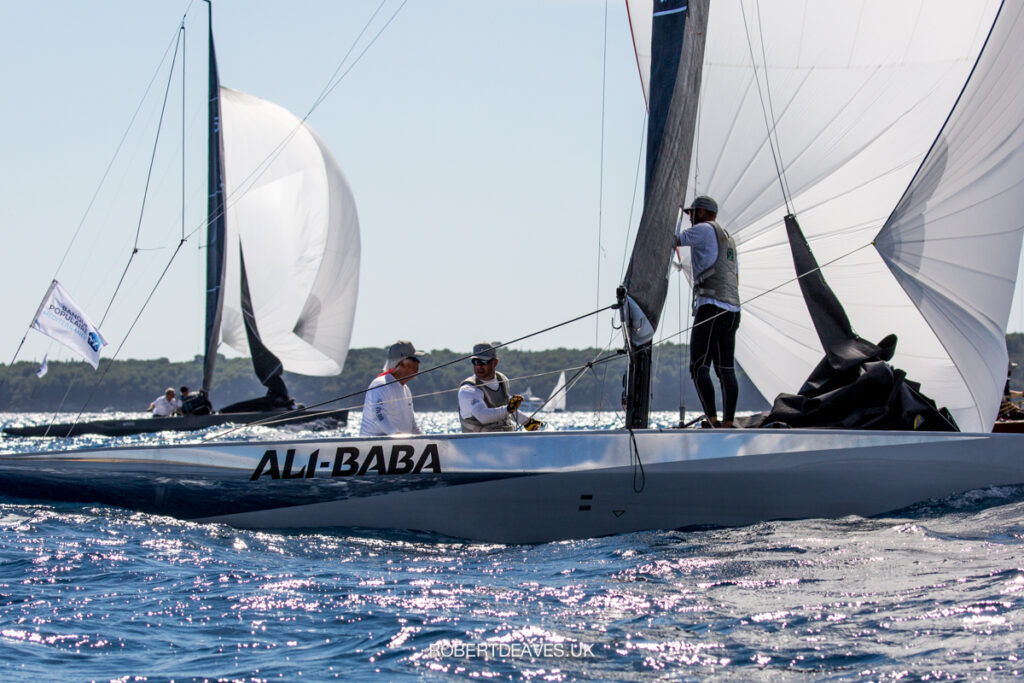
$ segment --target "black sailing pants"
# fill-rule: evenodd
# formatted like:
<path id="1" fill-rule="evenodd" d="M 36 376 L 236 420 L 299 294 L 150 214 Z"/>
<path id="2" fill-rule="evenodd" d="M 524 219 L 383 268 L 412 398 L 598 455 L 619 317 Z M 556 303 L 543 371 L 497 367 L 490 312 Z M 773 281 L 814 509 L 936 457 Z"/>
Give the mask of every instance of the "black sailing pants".
<path id="1" fill-rule="evenodd" d="M 740 313 L 727 311 L 712 304 L 704 304 L 698 308 L 691 333 L 690 346 L 691 361 L 689 369 L 706 416 L 713 422 L 718 421 L 714 386 L 710 376 L 710 368 L 713 363 L 723 394 L 723 421 L 733 421 L 738 395 L 738 386 L 734 366 L 735 338 L 740 320 Z"/>

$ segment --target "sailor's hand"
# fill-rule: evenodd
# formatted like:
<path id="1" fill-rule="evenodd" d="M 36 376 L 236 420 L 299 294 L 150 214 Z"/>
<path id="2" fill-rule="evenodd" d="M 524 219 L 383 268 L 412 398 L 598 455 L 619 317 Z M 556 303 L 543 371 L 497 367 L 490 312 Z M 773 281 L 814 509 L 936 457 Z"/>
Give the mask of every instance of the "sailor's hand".
<path id="1" fill-rule="evenodd" d="M 507 405 L 507 409 L 509 413 L 513 413 L 518 410 L 523 401 L 523 396 L 517 394 L 511 396 Z"/>
<path id="2" fill-rule="evenodd" d="M 543 427 L 543 422 L 535 419 L 531 418 L 524 425 L 524 429 L 528 431 L 536 431 Z"/>

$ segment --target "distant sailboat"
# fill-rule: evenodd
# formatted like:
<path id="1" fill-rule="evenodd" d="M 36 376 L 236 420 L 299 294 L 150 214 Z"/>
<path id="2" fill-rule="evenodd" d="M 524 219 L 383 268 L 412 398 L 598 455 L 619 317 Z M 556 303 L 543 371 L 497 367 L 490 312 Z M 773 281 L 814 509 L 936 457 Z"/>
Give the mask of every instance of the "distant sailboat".
<path id="1" fill-rule="evenodd" d="M 358 290 L 360 235 L 354 197 L 329 148 L 308 125 L 278 105 L 220 85 L 210 17 L 209 36 L 208 177 L 206 337 L 202 389 L 208 396 L 212 388 L 218 347 L 222 343 L 251 356 L 256 375 L 268 390 L 265 396 L 223 407 L 218 414 L 188 415 L 179 418 L 112 420 L 7 428 L 3 431 L 17 436 L 66 436 L 92 433 L 118 435 L 170 430 L 185 431 L 226 423 L 246 423 L 272 418 L 295 422 L 323 420 L 337 424 L 347 419 L 347 410 L 297 411 L 283 380 L 283 371 L 319 376 L 340 374 L 347 356 Z"/>
<path id="2" fill-rule="evenodd" d="M 562 371 L 545 405 L 545 409 L 549 411 L 556 411 L 558 412 L 566 410 L 566 376 L 565 371 Z"/>

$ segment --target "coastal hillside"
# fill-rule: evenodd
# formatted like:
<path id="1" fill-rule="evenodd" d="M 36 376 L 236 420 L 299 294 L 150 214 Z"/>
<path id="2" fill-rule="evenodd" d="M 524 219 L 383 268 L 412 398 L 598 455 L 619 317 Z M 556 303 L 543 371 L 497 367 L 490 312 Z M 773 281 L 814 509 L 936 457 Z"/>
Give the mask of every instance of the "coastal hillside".
<path id="1" fill-rule="evenodd" d="M 167 387 L 200 387 L 203 361 L 198 357 L 188 362 L 171 362 L 166 359 L 102 361 L 98 372 L 83 362 L 49 361 L 47 374 L 42 379 L 36 378 L 37 362 L 19 362 L 10 367 L 0 365 L 0 411 L 78 411 L 85 405 L 88 411 L 119 410 L 142 410 Z M 350 349 L 343 374 L 335 377 L 310 377 L 285 373 L 285 380 L 292 396 L 308 405 L 348 396 L 330 405 L 337 407 L 361 407 L 361 392 L 380 371 L 386 357 L 385 348 Z M 513 391 L 547 398 L 554 386 L 560 371 L 565 370 L 569 381 L 579 369 L 600 356 L 598 349 L 559 349 L 542 351 L 506 351 L 500 354 L 499 370 L 513 379 Z M 423 363 L 423 374 L 410 382 L 418 410 L 457 410 L 456 392 L 460 382 L 473 373 L 468 360 L 446 365 L 468 353 L 443 349 L 430 352 Z M 567 396 L 567 410 L 613 410 L 619 407 L 626 361 L 622 355 L 586 370 Z M 678 410 L 681 386 L 687 409 L 696 409 L 698 403 L 687 372 L 680 373 L 686 347 L 661 345 L 655 357 L 653 410 Z M 218 361 L 212 399 L 215 407 L 264 394 L 248 359 L 221 357 Z M 768 406 L 741 372 L 739 410 L 758 410 Z"/>
<path id="2" fill-rule="evenodd" d="M 188 362 L 171 362 L 166 359 L 102 361 L 98 372 L 83 362 L 49 361 L 49 371 L 41 380 L 35 376 L 36 362 L 19 362 L 11 366 L 0 365 L 0 411 L 65 411 L 142 410 L 167 387 L 200 386 L 203 361 L 198 357 Z M 309 377 L 285 373 L 285 380 L 293 397 L 308 405 L 341 398 L 333 407 L 360 407 L 361 392 L 380 371 L 386 356 L 386 349 L 365 348 L 350 350 L 343 374 L 336 377 Z M 547 397 L 563 369 L 570 380 L 579 369 L 600 356 L 597 349 L 556 349 L 541 351 L 503 351 L 498 368 L 513 380 L 513 390 L 523 394 L 529 388 L 535 396 Z M 469 360 L 446 365 L 466 354 L 445 349 L 430 352 L 423 365 L 424 374 L 410 382 L 418 410 L 456 410 L 456 391 L 460 381 L 472 374 Z M 685 346 L 667 344 L 659 346 L 654 361 L 653 410 L 678 410 L 682 391 L 684 405 L 691 411 L 699 407 L 688 373 L 683 369 L 688 359 Z M 614 410 L 620 406 L 625 358 L 621 356 L 586 370 L 567 396 L 567 410 Z M 219 359 L 212 401 L 217 407 L 265 393 L 254 376 L 249 359 Z M 739 410 L 764 410 L 769 404 L 757 391 L 740 368 Z M 1011 360 L 1024 366 L 1024 334 L 1008 334 L 1007 345 Z M 1024 388 L 1024 372 L 1022 368 L 1016 386 Z"/>

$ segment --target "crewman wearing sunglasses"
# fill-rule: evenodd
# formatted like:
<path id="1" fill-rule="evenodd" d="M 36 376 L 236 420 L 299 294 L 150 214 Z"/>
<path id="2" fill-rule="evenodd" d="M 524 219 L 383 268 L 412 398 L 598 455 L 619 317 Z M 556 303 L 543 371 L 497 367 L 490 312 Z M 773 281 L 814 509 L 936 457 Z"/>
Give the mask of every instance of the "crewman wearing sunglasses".
<path id="1" fill-rule="evenodd" d="M 474 374 L 461 383 L 458 395 L 460 418 L 463 432 L 485 432 L 514 431 L 517 423 L 530 432 L 539 429 L 543 424 L 518 410 L 523 400 L 521 395 L 511 394 L 508 377 L 496 370 L 499 361 L 496 355 L 496 347 L 500 346 L 500 342 L 480 342 L 473 347 L 472 361 Z"/>

